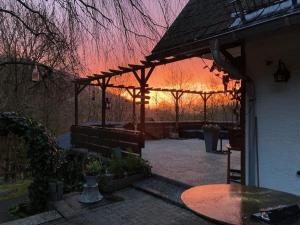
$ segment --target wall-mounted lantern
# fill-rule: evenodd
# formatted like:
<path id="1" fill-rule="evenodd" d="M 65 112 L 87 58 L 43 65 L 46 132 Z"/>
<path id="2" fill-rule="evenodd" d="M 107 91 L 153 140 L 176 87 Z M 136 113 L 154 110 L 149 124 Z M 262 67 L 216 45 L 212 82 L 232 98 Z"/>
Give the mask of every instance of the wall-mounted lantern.
<path id="1" fill-rule="evenodd" d="M 287 69 L 285 64 L 280 60 L 279 60 L 278 64 L 278 68 L 276 72 L 274 74 L 274 81 L 277 82 L 287 82 L 289 80 L 290 76 L 290 71 Z"/>
<path id="2" fill-rule="evenodd" d="M 107 110 L 111 109 L 111 103 L 108 97 L 107 99 L 106 97 L 105 102 L 105 107 Z"/>

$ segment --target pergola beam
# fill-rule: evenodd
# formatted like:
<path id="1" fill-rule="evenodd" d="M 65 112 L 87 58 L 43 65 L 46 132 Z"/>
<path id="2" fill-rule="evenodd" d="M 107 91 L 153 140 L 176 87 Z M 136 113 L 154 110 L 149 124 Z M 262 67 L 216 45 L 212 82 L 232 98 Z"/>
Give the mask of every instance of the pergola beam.
<path id="1" fill-rule="evenodd" d="M 165 92 L 170 92 L 175 99 L 175 105 L 176 121 L 179 122 L 179 101 L 183 94 L 196 94 L 200 95 L 203 100 L 204 104 L 204 121 L 207 122 L 207 102 L 212 95 L 217 94 L 232 93 L 232 90 L 224 91 L 211 91 L 207 92 L 203 91 L 196 91 L 177 89 L 159 88 L 147 87 L 147 84 L 145 83 L 144 95 L 141 94 L 141 87 L 131 86 L 119 85 L 109 84 L 111 77 L 105 77 L 101 76 L 101 79 L 97 79 L 97 84 L 88 82 L 81 84 L 75 83 L 75 125 L 78 125 L 78 96 L 88 85 L 95 86 L 100 86 L 102 90 L 102 125 L 105 126 L 106 116 L 106 89 L 109 88 L 126 89 L 129 94 L 132 98 L 133 102 L 133 121 L 135 124 L 136 118 L 136 96 L 140 95 L 141 99 L 141 104 L 143 98 L 145 102 L 145 96 L 148 91 Z M 145 77 L 146 79 L 146 72 Z"/>

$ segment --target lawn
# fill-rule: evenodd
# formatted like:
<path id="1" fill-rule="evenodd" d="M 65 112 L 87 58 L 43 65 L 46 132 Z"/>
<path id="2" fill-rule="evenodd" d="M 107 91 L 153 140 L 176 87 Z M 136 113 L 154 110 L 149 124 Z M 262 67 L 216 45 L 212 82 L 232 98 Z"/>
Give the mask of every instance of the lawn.
<path id="1" fill-rule="evenodd" d="M 15 183 L 10 183 L 0 184 L 0 201 L 12 199 L 14 199 L 24 195 L 28 192 L 28 186 L 30 185 L 31 181 L 32 180 L 26 180 Z"/>

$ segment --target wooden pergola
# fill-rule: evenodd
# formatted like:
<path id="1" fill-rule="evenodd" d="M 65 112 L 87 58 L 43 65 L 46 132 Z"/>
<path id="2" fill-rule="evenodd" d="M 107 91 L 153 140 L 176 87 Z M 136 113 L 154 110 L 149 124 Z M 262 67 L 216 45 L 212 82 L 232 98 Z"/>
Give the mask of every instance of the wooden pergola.
<path id="1" fill-rule="evenodd" d="M 145 105 L 149 103 L 148 101 L 151 97 L 147 95 L 152 91 L 155 92 L 166 92 L 171 93 L 174 99 L 175 107 L 175 117 L 176 127 L 178 130 L 179 116 L 179 102 L 181 98 L 184 94 L 192 94 L 199 95 L 203 101 L 204 122 L 207 122 L 207 103 L 210 97 L 215 94 L 219 94 L 232 93 L 232 90 L 222 91 L 210 91 L 206 92 L 204 91 L 188 90 L 176 89 L 160 88 L 148 87 L 147 82 L 150 76 L 153 71 L 154 67 L 151 67 L 149 71 L 146 76 L 144 70 L 139 77 L 137 72 L 134 72 L 135 77 L 139 79 L 140 87 L 135 86 L 131 86 L 119 85 L 110 84 L 110 78 L 114 75 L 110 74 L 105 75 L 107 76 L 99 77 L 102 75 L 97 75 L 91 76 L 87 78 L 80 78 L 75 81 L 75 125 L 78 125 L 78 96 L 85 87 L 90 86 L 99 86 L 102 91 L 102 102 L 101 106 L 102 110 L 102 114 L 101 123 L 102 127 L 106 127 L 106 94 L 107 88 L 111 88 L 122 89 L 126 90 L 132 99 L 132 116 L 134 122 L 136 119 L 136 104 L 140 104 L 140 131 L 144 131 L 145 127 Z M 112 69 L 110 73 L 113 73 Z M 97 80 L 93 79 L 97 77 Z M 141 102 L 137 102 L 138 99 Z"/>

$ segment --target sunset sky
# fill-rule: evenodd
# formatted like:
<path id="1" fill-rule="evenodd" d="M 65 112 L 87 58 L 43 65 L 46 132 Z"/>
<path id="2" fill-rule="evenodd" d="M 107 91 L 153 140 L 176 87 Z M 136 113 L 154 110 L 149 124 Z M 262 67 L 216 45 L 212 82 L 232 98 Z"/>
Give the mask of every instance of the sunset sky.
<path id="1" fill-rule="evenodd" d="M 82 54 L 86 63 L 86 68 L 82 76 L 97 73 L 111 69 L 116 69 L 120 66 L 125 66 L 128 64 L 139 64 L 139 60 L 144 60 L 145 56 L 149 55 L 154 47 L 166 30 L 162 28 L 158 29 L 159 36 L 156 37 L 151 34 L 148 35 L 147 29 L 140 31 L 153 38 L 153 41 L 146 38 L 134 38 L 130 39 L 129 44 L 123 39 L 125 35 L 116 30 L 114 31 L 115 35 L 111 35 L 111 38 L 103 40 L 100 44 L 101 46 L 101 50 L 88 41 L 83 44 Z M 208 91 L 209 90 L 222 90 L 223 86 L 221 80 L 213 74 L 206 68 L 204 69 L 205 64 L 210 65 L 212 63 L 208 60 L 204 61 L 199 58 L 194 58 L 169 65 L 157 67 L 154 72 L 149 81 L 149 86 L 154 87 L 160 87 L 184 89 Z M 160 24 L 165 27 L 171 26 L 171 24 L 178 15 L 188 0 L 179 0 L 167 2 L 169 13 L 164 16 L 162 10 L 158 5 L 153 3 L 154 1 L 146 0 L 145 4 L 149 13 L 156 23 Z M 132 74 L 127 74 L 122 77 L 111 80 L 116 84 L 133 85 L 137 85 L 137 84 Z M 86 48 L 88 42 L 89 48 Z"/>

